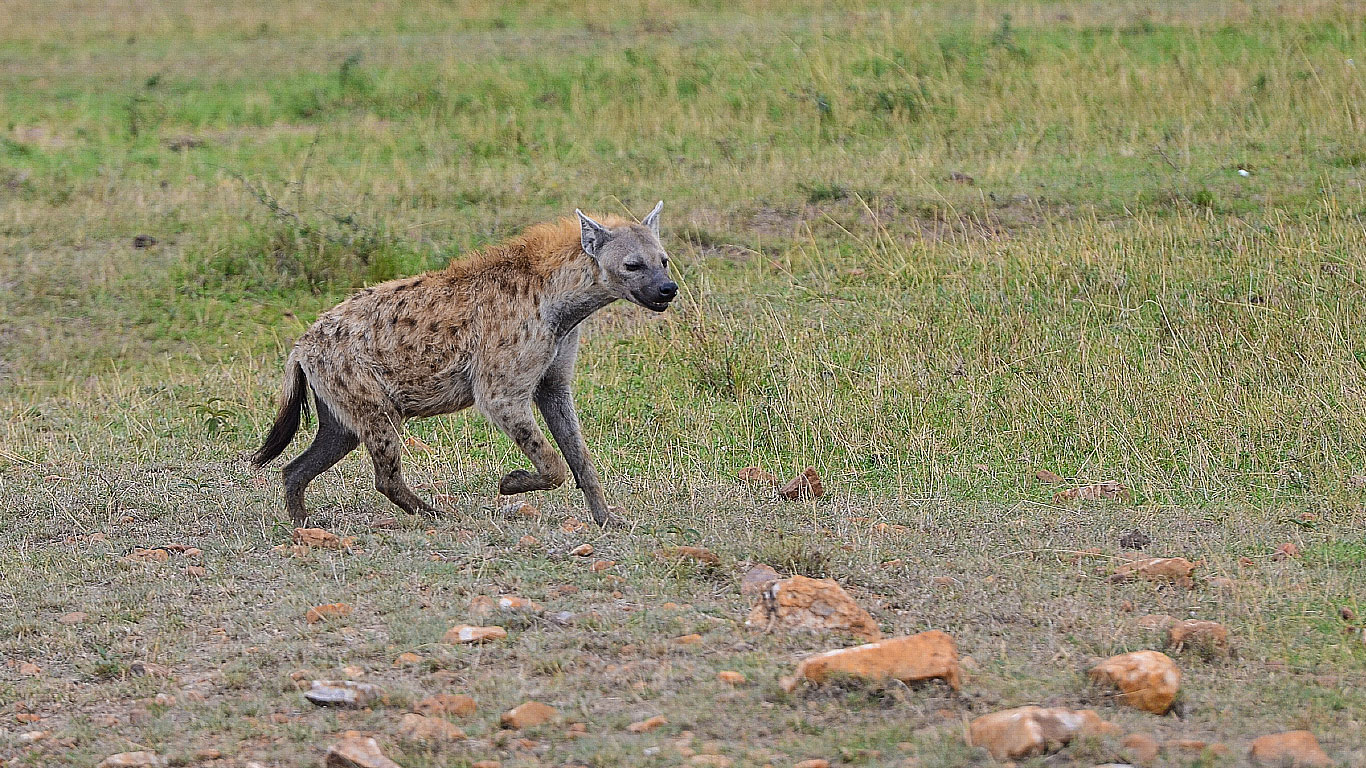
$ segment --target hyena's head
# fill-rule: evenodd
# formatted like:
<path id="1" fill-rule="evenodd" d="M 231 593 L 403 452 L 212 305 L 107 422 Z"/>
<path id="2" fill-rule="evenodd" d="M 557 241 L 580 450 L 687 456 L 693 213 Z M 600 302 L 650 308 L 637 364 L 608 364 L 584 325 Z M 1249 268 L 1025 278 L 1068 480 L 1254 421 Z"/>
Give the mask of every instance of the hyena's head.
<path id="1" fill-rule="evenodd" d="M 667 268 L 669 260 L 659 240 L 659 216 L 663 204 L 661 200 L 641 224 L 628 224 L 611 228 L 605 227 L 576 209 L 580 221 L 583 250 L 599 263 L 601 279 L 614 296 L 634 303 L 656 312 L 664 312 L 677 294 L 678 285 L 669 278 Z"/>

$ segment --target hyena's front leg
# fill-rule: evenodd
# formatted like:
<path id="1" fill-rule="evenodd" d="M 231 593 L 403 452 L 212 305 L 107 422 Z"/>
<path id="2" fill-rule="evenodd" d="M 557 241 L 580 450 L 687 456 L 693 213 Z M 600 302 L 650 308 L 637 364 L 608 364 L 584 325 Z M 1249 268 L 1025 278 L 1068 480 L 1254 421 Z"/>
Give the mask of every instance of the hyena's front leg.
<path id="1" fill-rule="evenodd" d="M 572 395 L 567 382 L 548 380 L 537 393 L 536 402 L 549 429 L 571 470 L 578 486 L 583 493 L 595 522 L 604 527 L 623 524 L 622 520 L 611 512 L 607 504 L 600 480 L 592 464 L 576 413 Z"/>
<path id="2" fill-rule="evenodd" d="M 499 489 L 500 494 L 511 495 L 532 491 L 553 489 L 563 484 L 567 475 L 567 468 L 564 461 L 545 438 L 534 418 L 529 399 L 513 398 L 491 398 L 479 404 L 480 408 L 491 421 L 511 438 L 518 447 L 531 461 L 537 472 L 533 473 L 521 469 L 511 471 L 500 480 Z"/>

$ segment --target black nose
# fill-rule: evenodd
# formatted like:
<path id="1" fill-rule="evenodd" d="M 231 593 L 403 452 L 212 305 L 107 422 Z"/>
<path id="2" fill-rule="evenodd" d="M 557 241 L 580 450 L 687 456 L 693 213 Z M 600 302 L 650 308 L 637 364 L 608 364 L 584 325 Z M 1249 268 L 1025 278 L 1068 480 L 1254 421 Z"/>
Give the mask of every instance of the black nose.
<path id="1" fill-rule="evenodd" d="M 670 300 L 676 296 L 678 288 L 678 285 L 674 282 L 670 281 L 659 287 L 659 295 L 666 300 Z"/>

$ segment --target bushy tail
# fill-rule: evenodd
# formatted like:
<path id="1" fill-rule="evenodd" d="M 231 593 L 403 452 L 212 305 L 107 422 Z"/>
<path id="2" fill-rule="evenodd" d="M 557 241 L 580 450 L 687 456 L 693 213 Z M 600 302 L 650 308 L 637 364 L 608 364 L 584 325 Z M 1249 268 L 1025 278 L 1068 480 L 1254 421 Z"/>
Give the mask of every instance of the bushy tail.
<path id="1" fill-rule="evenodd" d="M 308 388 L 306 375 L 300 365 L 294 360 L 290 360 L 287 365 L 287 376 L 275 422 L 259 450 L 249 457 L 249 462 L 258 467 L 263 467 L 281 454 L 289 444 L 299 428 L 302 415 L 306 417 L 308 410 Z"/>

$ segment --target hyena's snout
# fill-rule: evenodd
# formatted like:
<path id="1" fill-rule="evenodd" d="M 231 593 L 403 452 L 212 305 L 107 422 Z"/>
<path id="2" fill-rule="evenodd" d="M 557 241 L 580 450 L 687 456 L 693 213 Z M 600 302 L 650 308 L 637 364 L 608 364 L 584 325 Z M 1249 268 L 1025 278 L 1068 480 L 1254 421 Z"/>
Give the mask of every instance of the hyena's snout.
<path id="1" fill-rule="evenodd" d="M 640 291 L 638 295 L 641 304 L 654 311 L 663 312 L 677 295 L 679 285 L 666 277 L 663 281 L 654 283 Z"/>

